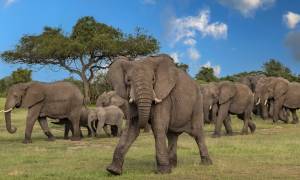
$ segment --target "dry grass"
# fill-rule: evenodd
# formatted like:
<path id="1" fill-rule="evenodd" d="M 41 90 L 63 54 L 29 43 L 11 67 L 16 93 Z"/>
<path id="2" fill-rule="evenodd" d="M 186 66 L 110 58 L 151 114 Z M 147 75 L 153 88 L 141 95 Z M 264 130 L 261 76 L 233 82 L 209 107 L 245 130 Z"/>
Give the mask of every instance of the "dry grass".
<path id="1" fill-rule="evenodd" d="M 45 136 L 37 123 L 32 134 L 33 144 L 25 145 L 21 143 L 24 137 L 24 131 L 26 112 L 25 110 L 16 110 L 13 114 L 13 124 L 19 128 L 16 134 L 10 134 L 6 131 L 4 123 L 0 123 L 0 179 L 300 179 L 300 125 L 282 124 L 272 125 L 270 121 L 263 121 L 260 119 L 255 119 L 257 126 L 257 130 L 255 134 L 246 136 L 239 135 L 214 139 L 209 137 L 213 128 L 211 125 L 205 127 L 207 134 L 206 140 L 214 165 L 210 166 L 205 166 L 199 165 L 200 158 L 196 144 L 193 139 L 186 135 L 180 136 L 178 144 L 178 167 L 174 169 L 172 173 L 168 175 L 159 175 L 155 174 L 154 142 L 152 133 L 146 134 L 143 133 L 133 145 L 127 154 L 124 166 L 124 172 L 122 176 L 116 177 L 110 175 L 105 171 L 105 167 L 111 162 L 112 154 L 118 138 L 86 138 L 79 142 L 73 142 L 62 139 L 63 135 L 63 127 L 51 125 L 51 129 L 53 133 L 58 139 L 54 142 L 47 142 Z M 235 132 L 241 131 L 242 122 L 232 117 Z M 0 99 L 0 109 L 3 108 L 4 99 Z M 0 121 L 4 122 L 3 115 L 0 115 Z"/>

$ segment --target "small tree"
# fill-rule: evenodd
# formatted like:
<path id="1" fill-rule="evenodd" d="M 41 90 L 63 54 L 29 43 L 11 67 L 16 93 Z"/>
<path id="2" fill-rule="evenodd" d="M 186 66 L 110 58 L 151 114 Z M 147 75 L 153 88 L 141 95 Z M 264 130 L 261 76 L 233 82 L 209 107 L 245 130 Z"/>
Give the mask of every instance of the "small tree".
<path id="1" fill-rule="evenodd" d="M 218 78 L 214 75 L 214 71 L 213 68 L 209 67 L 201 67 L 200 71 L 196 74 L 195 79 L 199 81 L 209 82 L 213 82 L 218 81 Z"/>
<path id="2" fill-rule="evenodd" d="M 27 82 L 32 81 L 31 75 L 32 77 L 32 71 L 27 69 L 18 68 L 15 72 L 14 70 L 11 75 L 12 81 L 11 83 L 13 84 Z"/>
<path id="3" fill-rule="evenodd" d="M 19 43 L 14 50 L 4 52 L 1 56 L 4 61 L 8 63 L 20 63 L 32 65 L 38 64 L 47 66 L 52 65 L 57 66 L 77 75 L 82 79 L 85 99 L 86 103 L 90 103 L 90 86 L 96 72 L 102 69 L 106 69 L 115 57 L 119 55 L 134 57 L 141 55 L 145 55 L 157 52 L 159 49 L 158 41 L 153 37 L 146 34 L 139 28 L 137 28 L 135 33 L 127 35 L 121 32 L 120 30 L 102 23 L 96 22 L 96 20 L 92 17 L 87 16 L 79 19 L 69 35 L 64 34 L 62 30 L 58 28 L 45 27 L 43 32 L 39 35 L 26 35 L 22 37 Z"/>
<path id="4" fill-rule="evenodd" d="M 263 69 L 266 75 L 269 76 L 282 77 L 290 81 L 299 81 L 298 77 L 297 77 L 294 75 L 292 73 L 290 69 L 282 64 L 282 63 L 274 59 L 270 59 L 270 60 L 263 64 Z"/>
<path id="5" fill-rule="evenodd" d="M 186 72 L 188 72 L 189 66 L 187 64 L 181 63 L 176 63 L 176 66 Z"/>

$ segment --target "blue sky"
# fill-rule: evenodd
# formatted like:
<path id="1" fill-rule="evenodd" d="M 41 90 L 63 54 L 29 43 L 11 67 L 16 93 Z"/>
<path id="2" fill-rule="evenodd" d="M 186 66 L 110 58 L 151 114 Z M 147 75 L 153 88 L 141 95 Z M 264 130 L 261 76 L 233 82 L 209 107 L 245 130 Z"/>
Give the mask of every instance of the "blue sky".
<path id="1" fill-rule="evenodd" d="M 201 66 L 212 66 L 218 76 L 223 76 L 244 71 L 258 70 L 267 59 L 272 58 L 278 59 L 296 74 L 300 74 L 300 0 L 294 0 L 167 0 L 65 0 L 0 0 L 0 52 L 14 48 L 23 34 L 40 34 L 44 26 L 60 27 L 67 33 L 71 31 L 72 27 L 81 16 L 94 16 L 96 20 L 119 28 L 125 32 L 130 33 L 138 26 L 145 29 L 160 41 L 161 52 L 168 53 L 181 62 L 189 64 L 191 76 L 195 74 Z M 64 70 L 33 67 L 33 80 L 49 81 L 60 80 L 71 75 Z M 25 66 L 0 63 L 0 78 L 9 75 L 14 69 Z"/>

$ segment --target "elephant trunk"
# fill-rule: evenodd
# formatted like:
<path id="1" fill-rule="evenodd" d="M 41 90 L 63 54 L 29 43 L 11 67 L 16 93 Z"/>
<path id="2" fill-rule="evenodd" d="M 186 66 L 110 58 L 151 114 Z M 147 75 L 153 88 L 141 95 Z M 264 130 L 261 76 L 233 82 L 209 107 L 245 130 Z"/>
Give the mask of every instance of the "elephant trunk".
<path id="1" fill-rule="evenodd" d="M 5 108 L 4 113 L 5 111 L 5 115 L 6 127 L 7 131 L 12 134 L 16 132 L 17 128 L 11 125 L 11 110 L 12 112 L 13 108 L 8 108 L 10 107 L 6 105 Z"/>
<path id="2" fill-rule="evenodd" d="M 209 105 L 205 105 L 204 108 L 204 122 L 206 123 L 210 123 L 209 115 L 210 113 L 210 106 Z"/>
<path id="3" fill-rule="evenodd" d="M 138 111 L 139 122 L 140 128 L 145 128 L 148 122 L 150 115 L 151 107 L 153 99 L 153 89 L 150 84 L 145 83 L 148 82 L 141 79 L 135 82 L 135 94 Z"/>

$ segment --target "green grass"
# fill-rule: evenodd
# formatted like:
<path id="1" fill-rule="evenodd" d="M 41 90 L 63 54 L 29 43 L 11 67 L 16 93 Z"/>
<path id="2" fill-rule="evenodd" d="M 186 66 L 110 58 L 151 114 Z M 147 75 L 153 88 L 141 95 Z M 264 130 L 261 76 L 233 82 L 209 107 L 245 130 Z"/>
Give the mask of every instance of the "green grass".
<path id="1" fill-rule="evenodd" d="M 184 134 L 179 138 L 178 147 L 178 167 L 174 169 L 171 174 L 165 175 L 158 175 L 154 173 L 155 167 L 154 142 L 153 135 L 142 133 L 130 149 L 126 157 L 122 176 L 115 177 L 110 175 L 105 171 L 105 167 L 111 162 L 112 155 L 114 148 L 118 141 L 118 138 L 85 138 L 79 142 L 73 142 L 62 139 L 63 135 L 63 128 L 59 126 L 50 125 L 52 132 L 58 139 L 54 142 L 48 142 L 37 122 L 32 135 L 33 144 L 25 145 L 21 143 L 24 137 L 26 110 L 14 110 L 12 118 L 12 122 L 19 130 L 14 134 L 10 134 L 5 130 L 4 117 L 2 113 L 0 117 L 0 179 L 111 179 L 300 179 L 300 125 L 284 124 L 280 123 L 272 126 L 271 121 L 264 121 L 260 119 L 254 119 L 257 126 L 257 130 L 254 135 L 243 136 L 239 135 L 217 139 L 209 137 L 213 129 L 213 125 L 205 126 L 206 134 L 206 140 L 213 163 L 212 167 L 199 165 L 200 160 L 198 150 L 196 144 L 192 138 Z M 232 118 L 233 128 L 235 132 L 241 131 L 242 121 Z M 5 98 L 0 99 L 0 109 L 3 109 Z"/>

